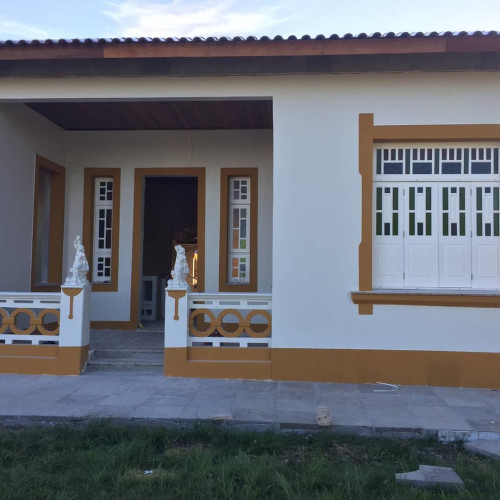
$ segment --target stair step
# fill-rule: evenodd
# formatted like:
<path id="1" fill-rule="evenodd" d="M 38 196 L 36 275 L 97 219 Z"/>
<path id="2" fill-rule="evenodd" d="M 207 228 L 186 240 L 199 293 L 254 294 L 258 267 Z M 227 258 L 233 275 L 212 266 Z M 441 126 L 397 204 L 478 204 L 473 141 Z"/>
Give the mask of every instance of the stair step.
<path id="1" fill-rule="evenodd" d="M 163 373 L 164 359 L 164 348 L 135 348 L 133 349 L 93 349 L 90 353 L 85 372 L 107 371 L 141 371 Z"/>
<path id="2" fill-rule="evenodd" d="M 162 349 L 149 350 L 145 349 L 135 350 L 92 350 L 90 357 L 93 360 L 119 360 L 153 362 L 159 362 L 163 363 L 164 355 L 164 350 Z"/>
<path id="3" fill-rule="evenodd" d="M 142 371 L 163 373 L 163 360 L 155 362 L 153 361 L 136 361 L 112 359 L 90 359 L 87 363 L 85 371 L 87 372 L 106 371 Z"/>

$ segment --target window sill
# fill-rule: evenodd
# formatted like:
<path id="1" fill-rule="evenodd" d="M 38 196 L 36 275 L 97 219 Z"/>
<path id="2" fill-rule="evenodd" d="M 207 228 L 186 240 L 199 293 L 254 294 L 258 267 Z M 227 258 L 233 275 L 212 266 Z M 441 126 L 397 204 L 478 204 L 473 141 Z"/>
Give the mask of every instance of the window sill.
<path id="1" fill-rule="evenodd" d="M 33 292 L 60 292 L 61 288 L 60 284 L 45 283 L 42 283 L 38 284 L 32 285 L 31 290 Z"/>
<path id="2" fill-rule="evenodd" d="M 240 293 L 238 292 L 248 293 L 257 292 L 257 285 L 250 283 L 226 283 L 219 286 L 219 292 L 225 292 Z"/>
<path id="3" fill-rule="evenodd" d="M 359 314 L 368 315 L 373 314 L 373 305 L 405 305 L 428 306 L 457 307 L 496 308 L 500 308 L 500 290 L 479 290 L 457 289 L 378 289 L 369 291 L 355 291 L 351 292 L 351 297 L 353 302 L 358 305 Z"/>
<path id="4" fill-rule="evenodd" d="M 118 289 L 117 284 L 113 282 L 103 283 L 105 282 L 91 282 L 91 291 L 94 292 L 116 292 Z"/>

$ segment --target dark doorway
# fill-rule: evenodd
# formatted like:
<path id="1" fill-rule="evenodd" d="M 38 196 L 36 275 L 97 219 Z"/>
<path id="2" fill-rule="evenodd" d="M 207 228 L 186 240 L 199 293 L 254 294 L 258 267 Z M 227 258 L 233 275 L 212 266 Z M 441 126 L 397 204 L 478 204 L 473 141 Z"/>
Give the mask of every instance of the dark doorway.
<path id="1" fill-rule="evenodd" d="M 141 314 L 141 322 L 162 320 L 164 316 L 164 289 L 175 260 L 175 253 L 174 246 L 179 243 L 185 248 L 190 270 L 188 281 L 195 291 L 197 284 L 198 233 L 197 228 L 198 206 L 198 177 L 161 176 L 145 177 L 143 221 L 143 232 Z"/>

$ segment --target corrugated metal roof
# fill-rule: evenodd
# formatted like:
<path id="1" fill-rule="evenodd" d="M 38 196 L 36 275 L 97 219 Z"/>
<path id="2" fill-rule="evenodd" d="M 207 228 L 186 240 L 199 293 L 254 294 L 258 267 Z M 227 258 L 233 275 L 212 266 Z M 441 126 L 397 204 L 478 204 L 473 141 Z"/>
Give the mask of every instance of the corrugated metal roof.
<path id="1" fill-rule="evenodd" d="M 232 43 L 257 41 L 261 42 L 284 41 L 311 40 L 374 39 L 409 38 L 484 37 L 491 37 L 500 36 L 500 31 L 449 31 L 441 32 L 433 31 L 431 32 L 403 32 L 397 33 L 393 32 L 383 33 L 377 32 L 370 34 L 362 33 L 355 35 L 348 33 L 343 35 L 333 34 L 328 36 L 320 34 L 315 36 L 305 35 L 298 37 L 294 35 L 286 37 L 278 35 L 273 37 L 265 36 L 257 37 L 253 36 L 217 37 L 179 37 L 143 37 L 135 38 L 131 37 L 115 38 L 90 38 L 31 40 L 12 40 L 0 41 L 0 46 L 34 46 L 43 45 L 47 46 L 54 45 L 95 45 L 118 44 L 167 43 Z"/>

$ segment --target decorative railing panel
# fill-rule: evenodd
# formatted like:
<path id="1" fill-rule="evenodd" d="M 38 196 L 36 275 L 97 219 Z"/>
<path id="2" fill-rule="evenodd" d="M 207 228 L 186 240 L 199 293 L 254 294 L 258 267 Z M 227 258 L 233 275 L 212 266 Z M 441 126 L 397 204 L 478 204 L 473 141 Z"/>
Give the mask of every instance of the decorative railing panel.
<path id="1" fill-rule="evenodd" d="M 271 347 L 272 320 L 272 294 L 245 294 L 223 293 L 212 294 L 206 293 L 191 293 L 188 300 L 189 316 L 189 325 L 188 346 L 228 347 Z"/>
<path id="2" fill-rule="evenodd" d="M 0 345 L 19 344 L 39 345 L 48 343 L 53 344 L 59 344 L 60 314 L 60 293 L 0 293 Z"/>

